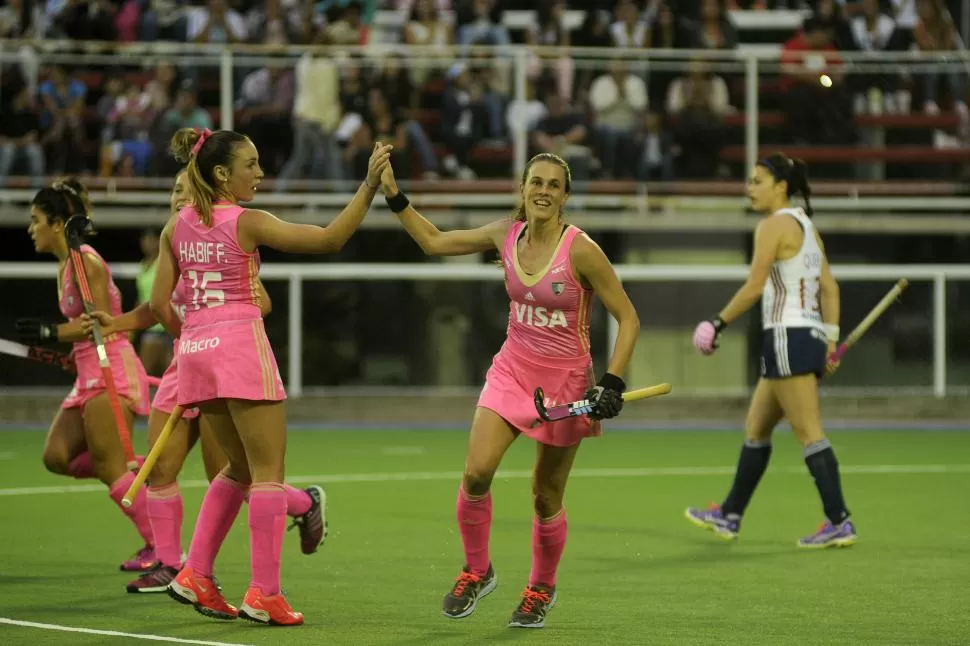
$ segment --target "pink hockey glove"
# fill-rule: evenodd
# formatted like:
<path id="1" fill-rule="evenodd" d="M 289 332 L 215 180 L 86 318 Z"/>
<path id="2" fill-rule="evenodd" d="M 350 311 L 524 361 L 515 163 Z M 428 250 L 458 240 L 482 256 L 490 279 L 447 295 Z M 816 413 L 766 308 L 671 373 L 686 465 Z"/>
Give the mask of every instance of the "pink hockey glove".
<path id="1" fill-rule="evenodd" d="M 693 337 L 693 344 L 700 352 L 706 355 L 711 355 L 718 346 L 717 340 L 721 330 L 727 325 L 718 317 L 712 320 L 701 321 L 695 329 Z"/>

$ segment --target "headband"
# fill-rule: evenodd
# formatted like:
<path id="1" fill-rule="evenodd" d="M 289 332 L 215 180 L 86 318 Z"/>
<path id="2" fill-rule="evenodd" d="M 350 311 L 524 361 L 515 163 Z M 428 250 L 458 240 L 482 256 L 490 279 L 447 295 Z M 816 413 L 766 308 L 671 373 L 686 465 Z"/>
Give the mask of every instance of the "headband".
<path id="1" fill-rule="evenodd" d="M 197 156 L 206 140 L 213 134 L 212 131 L 207 128 L 200 131 L 197 127 L 194 131 L 200 134 L 198 141 L 194 145 L 191 151 L 191 156 Z"/>

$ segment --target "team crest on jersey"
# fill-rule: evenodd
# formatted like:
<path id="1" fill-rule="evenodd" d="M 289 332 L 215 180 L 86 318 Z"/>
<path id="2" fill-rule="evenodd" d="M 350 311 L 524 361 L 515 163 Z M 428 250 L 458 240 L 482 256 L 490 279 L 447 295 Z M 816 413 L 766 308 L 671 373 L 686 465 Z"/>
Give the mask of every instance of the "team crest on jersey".
<path id="1" fill-rule="evenodd" d="M 550 284 L 554 295 L 558 296 L 562 294 L 564 290 L 564 282 L 554 282 Z"/>

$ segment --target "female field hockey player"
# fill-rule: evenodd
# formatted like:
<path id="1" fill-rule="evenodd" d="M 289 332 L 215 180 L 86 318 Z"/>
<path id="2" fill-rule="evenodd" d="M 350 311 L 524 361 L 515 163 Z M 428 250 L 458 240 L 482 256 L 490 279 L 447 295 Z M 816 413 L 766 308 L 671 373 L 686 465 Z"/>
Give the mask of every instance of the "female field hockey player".
<path id="1" fill-rule="evenodd" d="M 228 466 L 214 479 L 203 500 L 186 564 L 168 587 L 170 596 L 208 616 L 223 619 L 245 618 L 269 625 L 301 625 L 304 616 L 291 608 L 280 589 L 280 560 L 288 497 L 283 485 L 286 438 L 285 392 L 259 310 L 257 285 L 260 245 L 291 253 L 332 253 L 340 250 L 361 223 L 380 184 L 380 173 L 388 163 L 391 146 L 375 145 L 365 180 L 348 206 L 326 227 L 286 223 L 265 212 L 238 206 L 252 199 L 263 175 L 253 142 L 237 132 L 182 129 L 172 138 L 172 153 L 185 164 L 190 203 L 168 222 L 162 234 L 159 263 L 150 303 L 152 311 L 171 334 L 178 337 L 178 405 L 198 407 L 228 459 Z M 228 604 L 212 580 L 213 562 L 248 492 L 252 580 L 239 610 Z M 170 301 L 179 279 L 190 289 L 183 326 Z"/>
<path id="2" fill-rule="evenodd" d="M 218 445 L 204 417 L 199 417 L 197 409 L 184 410 L 181 419 L 152 470 L 147 498 L 157 560 L 154 567 L 126 585 L 129 593 L 164 593 L 182 565 L 181 533 L 183 514 L 183 503 L 177 479 L 189 452 L 199 440 L 206 473 L 210 483 L 227 464 L 227 458 Z M 283 484 L 287 494 L 287 512 L 300 532 L 302 552 L 313 554 L 326 538 L 326 496 L 322 487 L 314 485 L 302 490 Z M 176 404 L 178 392 L 177 379 L 177 358 L 173 357 L 163 376 L 152 404 L 148 428 L 149 446 L 153 446 Z M 146 302 L 135 309 L 116 318 L 102 312 L 94 312 L 105 333 L 120 333 L 147 328 L 157 323 Z M 184 170 L 176 178 L 171 197 L 171 208 L 174 216 L 189 202 Z M 180 319 L 184 319 L 184 309 L 191 299 L 191 290 L 180 280 L 172 297 L 172 305 Z M 271 311 L 271 301 L 261 282 L 256 278 L 257 299 L 263 318 Z"/>
<path id="3" fill-rule="evenodd" d="M 706 510 L 690 508 L 685 511 L 687 519 L 729 541 L 737 538 L 743 514 L 770 460 L 772 430 L 785 417 L 804 449 L 805 461 L 819 492 L 827 520 L 815 534 L 800 539 L 796 544 L 804 549 L 852 545 L 856 540 L 855 528 L 843 498 L 838 465 L 832 445 L 822 430 L 817 381 L 825 374 L 833 372 L 838 366 L 826 360 L 838 343 L 840 310 L 839 287 L 831 272 L 820 235 L 813 224 L 806 164 L 777 153 L 758 162 L 752 171 L 747 190 L 753 209 L 769 215 L 759 223 L 754 236 L 754 252 L 748 279 L 718 316 L 697 325 L 692 342 L 703 354 L 711 354 L 717 347 L 717 338 L 724 328 L 742 315 L 761 298 L 763 334 L 761 377 L 752 396 L 745 427 L 745 438 L 733 484 L 723 503 Z M 805 200 L 805 209 L 791 207 L 790 197 L 798 195 Z"/>
<path id="4" fill-rule="evenodd" d="M 97 478 L 109 487 L 109 496 L 132 522 L 145 545 L 120 567 L 126 571 L 141 571 L 155 561 L 152 535 L 145 496 L 139 495 L 130 508 L 123 508 L 121 500 L 135 476 L 127 467 L 123 448 L 100 367 L 96 346 L 86 337 L 80 317 L 83 311 L 82 299 L 73 274 L 64 224 L 74 215 L 88 215 L 86 192 L 77 180 L 64 180 L 40 190 L 33 199 L 28 230 L 37 252 L 53 254 L 59 261 L 58 284 L 59 309 L 68 322 L 57 324 L 34 319 L 20 319 L 15 323 L 20 340 L 32 345 L 60 342 L 72 343 L 77 372 L 74 386 L 54 420 L 46 439 L 43 460 L 48 471 L 77 478 Z M 148 414 L 148 378 L 128 339 L 120 335 L 105 336 L 105 343 L 117 392 L 121 398 L 127 428 L 131 429 L 136 414 Z M 121 314 L 121 297 L 106 263 L 91 246 L 83 245 L 81 249 L 86 276 L 97 308 Z"/>
<path id="5" fill-rule="evenodd" d="M 604 252 L 580 230 L 564 221 L 563 211 L 570 194 L 571 180 L 568 164 L 556 155 L 545 153 L 532 157 L 523 173 L 520 190 L 522 203 L 514 217 L 469 230 L 441 232 L 413 208 L 398 188 L 390 166 L 382 177 L 382 187 L 391 210 L 398 214 L 408 233 L 428 255 L 450 256 L 500 250 L 510 302 L 507 338 L 488 371 L 473 420 L 463 478 L 458 492 L 457 517 L 466 562 L 451 591 L 443 599 L 443 614 L 454 619 L 471 615 L 480 599 L 494 590 L 498 581 L 489 556 L 489 538 L 492 515 L 491 482 L 502 458 L 513 441 L 522 433 L 537 441 L 538 452 L 533 481 L 534 509 L 531 574 L 521 600 L 508 625 L 512 627 L 542 628 L 545 616 L 556 602 L 556 571 L 566 543 L 567 525 L 563 501 L 565 486 L 582 438 L 600 434 L 599 420 L 616 416 L 622 408 L 625 385 L 622 379 L 640 333 L 638 316 Z M 619 322 L 619 334 L 608 368 L 598 383 L 594 385 L 589 336 L 589 317 L 594 293 Z M 542 385 L 550 406 L 589 397 L 596 403 L 591 417 L 574 417 L 555 423 L 543 423 L 537 416 L 532 392 Z"/>

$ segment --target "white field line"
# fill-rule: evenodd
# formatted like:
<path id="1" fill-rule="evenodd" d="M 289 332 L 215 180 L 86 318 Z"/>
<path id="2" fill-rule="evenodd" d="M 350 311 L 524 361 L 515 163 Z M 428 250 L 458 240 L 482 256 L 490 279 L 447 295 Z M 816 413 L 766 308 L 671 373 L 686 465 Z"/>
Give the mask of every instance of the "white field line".
<path id="1" fill-rule="evenodd" d="M 368 483 L 423 481 L 456 481 L 463 475 L 457 471 L 416 471 L 418 472 L 335 474 L 290 477 L 285 480 L 292 484 Z M 735 466 L 707 467 L 688 467 L 628 468 L 577 468 L 572 471 L 571 478 L 621 478 L 695 476 L 726 476 L 735 474 Z M 899 465 L 885 464 L 881 465 L 840 465 L 840 473 L 855 475 L 883 475 L 970 474 L 970 464 L 925 464 Z M 18 496 L 52 494 L 103 492 L 106 488 L 101 483 L 54 486 L 19 487 L 0 489 L 0 496 Z M 496 479 L 532 479 L 532 470 L 498 471 Z M 808 474 L 805 467 L 783 467 L 771 469 L 768 473 L 794 475 Z M 204 480 L 184 480 L 179 482 L 180 488 L 205 488 L 209 483 Z"/>
<path id="2" fill-rule="evenodd" d="M 223 642 L 196 640 L 148 634 L 142 634 L 105 630 L 101 630 L 17 620 L 4 617 L 0 617 L 0 624 L 5 624 L 27 628 L 31 628 L 64 632 L 78 633 L 143 640 L 209 646 L 246 646 L 248 645 Z"/>

